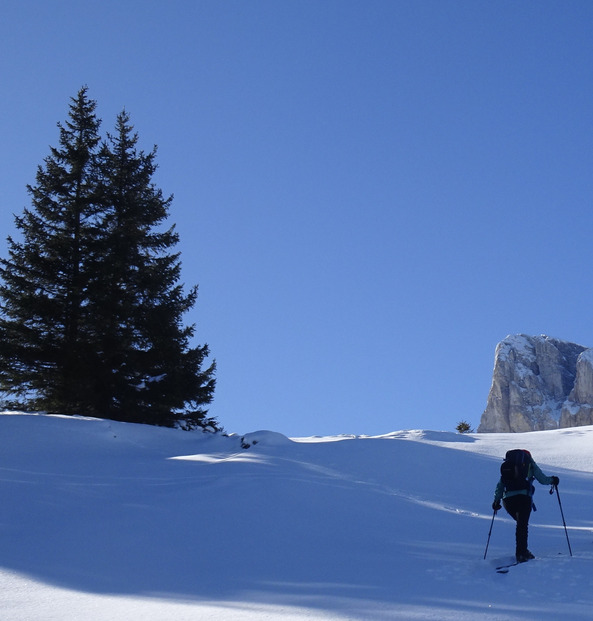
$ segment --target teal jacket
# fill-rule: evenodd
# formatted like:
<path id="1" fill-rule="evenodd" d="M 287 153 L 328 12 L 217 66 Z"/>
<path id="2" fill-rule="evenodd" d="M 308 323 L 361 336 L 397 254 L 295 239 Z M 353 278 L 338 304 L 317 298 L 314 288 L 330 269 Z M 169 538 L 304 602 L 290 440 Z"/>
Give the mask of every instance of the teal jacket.
<path id="1" fill-rule="evenodd" d="M 523 490 L 509 491 L 505 490 L 505 487 L 501 477 L 495 489 L 494 500 L 495 503 L 499 503 L 502 499 L 521 494 L 532 496 L 533 492 L 533 487 L 529 485 L 529 489 Z M 552 485 L 553 481 L 553 478 L 544 474 L 532 458 L 528 470 L 528 480 L 537 479 L 538 482 L 543 485 Z"/>

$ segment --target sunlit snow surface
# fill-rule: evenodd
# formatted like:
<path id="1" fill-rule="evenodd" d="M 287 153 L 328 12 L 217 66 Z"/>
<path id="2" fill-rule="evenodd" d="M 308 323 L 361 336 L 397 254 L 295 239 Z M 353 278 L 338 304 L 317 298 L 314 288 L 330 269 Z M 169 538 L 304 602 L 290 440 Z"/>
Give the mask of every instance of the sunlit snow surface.
<path id="1" fill-rule="evenodd" d="M 279 433 L 262 431 L 231 437 L 187 432 L 94 419 L 7 413 L 0 415 L 0 611 L 1 621 L 64 620 L 272 620 L 509 619 L 555 620 L 593 618 L 593 427 L 518 434 L 460 434 L 419 430 L 400 431 L 376 437 L 287 438 Z M 573 554 L 570 558 L 557 496 L 537 483 L 536 508 L 530 523 L 530 548 L 538 558 L 498 575 L 494 567 L 510 560 L 514 551 L 514 523 L 500 512 L 494 521 L 487 559 L 483 558 L 492 516 L 491 504 L 502 455 L 510 448 L 528 448 L 544 472 L 560 476 L 560 494 Z"/>

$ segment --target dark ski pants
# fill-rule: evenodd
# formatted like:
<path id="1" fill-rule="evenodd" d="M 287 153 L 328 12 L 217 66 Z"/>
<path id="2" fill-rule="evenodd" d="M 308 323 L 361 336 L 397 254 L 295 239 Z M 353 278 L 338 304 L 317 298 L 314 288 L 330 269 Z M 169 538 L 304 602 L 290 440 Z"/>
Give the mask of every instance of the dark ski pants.
<path id="1" fill-rule="evenodd" d="M 503 504 L 507 512 L 516 522 L 516 554 L 524 554 L 528 548 L 528 524 L 532 508 L 532 499 L 529 495 L 519 494 L 505 499 Z"/>

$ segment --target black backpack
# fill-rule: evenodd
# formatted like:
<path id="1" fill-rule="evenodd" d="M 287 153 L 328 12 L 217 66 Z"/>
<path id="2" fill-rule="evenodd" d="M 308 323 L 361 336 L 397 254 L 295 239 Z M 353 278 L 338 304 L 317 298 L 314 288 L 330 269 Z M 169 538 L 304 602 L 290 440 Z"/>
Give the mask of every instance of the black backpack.
<path id="1" fill-rule="evenodd" d="M 531 487 L 531 481 L 528 477 L 529 469 L 532 459 L 528 451 L 521 449 L 508 450 L 505 456 L 505 459 L 500 467 L 501 477 L 506 490 L 508 491 L 529 490 Z"/>

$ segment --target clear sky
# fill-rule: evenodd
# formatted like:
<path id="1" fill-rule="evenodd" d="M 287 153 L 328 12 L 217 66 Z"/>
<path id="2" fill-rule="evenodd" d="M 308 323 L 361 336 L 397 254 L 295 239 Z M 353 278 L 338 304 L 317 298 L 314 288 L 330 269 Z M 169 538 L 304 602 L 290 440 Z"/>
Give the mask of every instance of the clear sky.
<path id="1" fill-rule="evenodd" d="M 14 231 L 13 216 L 30 204 L 26 187 L 58 138 L 56 123 L 67 118 L 69 98 L 87 84 L 105 131 L 113 131 L 116 114 L 126 107 L 145 150 L 159 146 L 157 185 L 174 197 L 170 220 L 178 226 L 184 283 L 200 286 L 200 298 L 187 321 L 197 323 L 196 343 L 208 343 L 218 366 L 216 397 L 210 411 L 229 433 L 269 429 L 289 435 L 376 434 L 407 428 L 453 430 L 462 418 L 476 428 L 486 404 L 496 344 L 509 333 L 544 334 L 593 347 L 592 235 L 593 231 L 593 3 L 589 0 L 459 0 L 3 0 L 0 27 L 1 106 L 0 123 L 0 252 L 6 256 L 6 236 Z"/>

